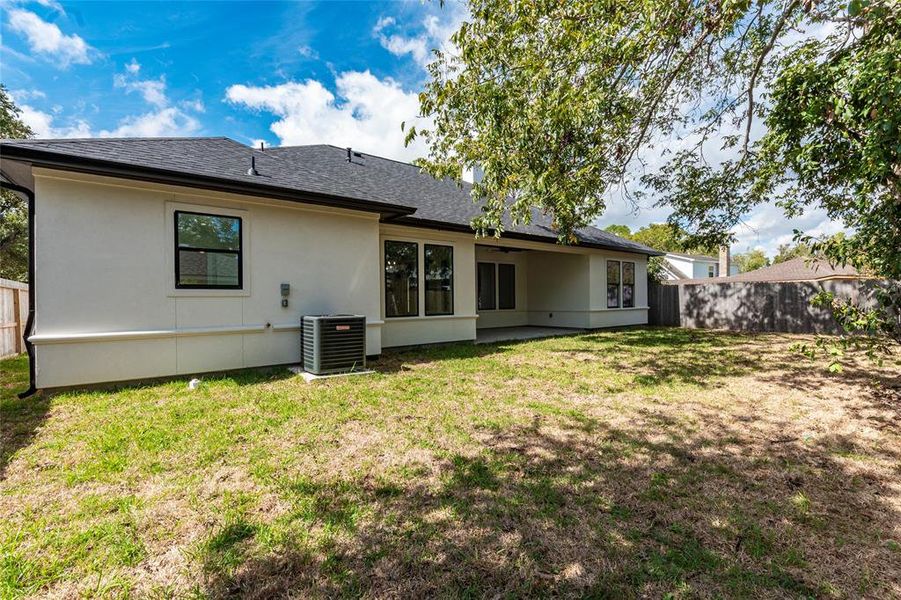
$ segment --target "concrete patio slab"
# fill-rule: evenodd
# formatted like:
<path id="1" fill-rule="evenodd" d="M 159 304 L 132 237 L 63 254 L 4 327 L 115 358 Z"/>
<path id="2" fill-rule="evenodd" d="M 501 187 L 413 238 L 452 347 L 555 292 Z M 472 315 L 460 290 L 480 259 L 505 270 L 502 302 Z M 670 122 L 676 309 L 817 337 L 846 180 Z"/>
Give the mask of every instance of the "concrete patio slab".
<path id="1" fill-rule="evenodd" d="M 477 337 L 475 343 L 480 344 L 495 343 L 505 341 L 515 341 L 526 340 L 582 333 L 587 330 L 575 328 L 547 327 L 537 326 L 522 326 L 518 327 L 510 327 L 483 329 L 477 331 Z"/>
<path id="2" fill-rule="evenodd" d="M 308 383 L 322 379 L 327 379 L 339 377 L 344 377 L 356 375 L 364 375 L 374 373 L 374 371 L 370 369 L 353 371 L 344 373 L 339 373 L 324 375 L 317 375 L 304 371 L 302 365 L 288 365 L 288 370 L 297 375 L 299 375 Z"/>

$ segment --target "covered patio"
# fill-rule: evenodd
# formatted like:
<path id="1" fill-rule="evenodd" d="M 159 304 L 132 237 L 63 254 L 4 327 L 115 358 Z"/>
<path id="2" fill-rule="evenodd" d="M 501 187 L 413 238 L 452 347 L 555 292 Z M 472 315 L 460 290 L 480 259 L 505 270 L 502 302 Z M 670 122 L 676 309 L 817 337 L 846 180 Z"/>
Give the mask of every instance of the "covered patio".
<path id="1" fill-rule="evenodd" d="M 510 327 L 501 327 L 477 330 L 476 344 L 485 344 L 496 343 L 506 341 L 518 341 L 577 334 L 586 331 L 586 329 L 557 327 L 529 326 L 512 326 Z"/>

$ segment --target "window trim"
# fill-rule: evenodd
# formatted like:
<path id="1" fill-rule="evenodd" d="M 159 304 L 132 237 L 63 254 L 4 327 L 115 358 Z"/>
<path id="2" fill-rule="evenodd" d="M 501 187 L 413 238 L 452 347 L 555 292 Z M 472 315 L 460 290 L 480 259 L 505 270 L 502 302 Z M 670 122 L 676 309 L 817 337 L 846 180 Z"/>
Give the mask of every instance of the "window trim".
<path id="1" fill-rule="evenodd" d="M 243 218 L 239 216 L 228 214 L 207 213 L 198 211 L 176 209 L 173 214 L 174 254 L 174 282 L 176 290 L 244 290 L 244 227 Z M 218 218 L 234 219 L 238 221 L 238 250 L 226 250 L 215 248 L 184 248 L 184 250 L 236 255 L 238 262 L 238 285 L 185 284 L 180 283 L 180 252 L 181 248 L 179 242 L 179 218 L 181 214 Z"/>
<path id="2" fill-rule="evenodd" d="M 420 243 L 416 241 L 389 239 L 383 239 L 383 249 L 382 272 L 384 296 L 384 314 L 386 319 L 414 318 L 420 316 L 420 304 L 419 300 L 420 290 L 420 262 L 419 257 L 420 247 Z M 415 299 L 415 310 L 412 314 L 392 315 L 388 315 L 388 290 L 387 267 L 387 245 L 390 243 L 403 244 L 411 244 L 415 246 L 416 250 L 414 254 L 415 259 L 414 270 L 416 275 L 417 289 L 414 295 Z"/>
<path id="3" fill-rule="evenodd" d="M 450 281 L 450 312 L 429 312 L 428 307 L 428 302 L 424 298 L 424 316 L 446 316 L 455 314 L 455 265 L 454 246 L 446 244 L 423 243 L 423 293 L 428 294 L 428 248 L 445 248 L 450 250 L 450 262 L 451 266 Z"/>

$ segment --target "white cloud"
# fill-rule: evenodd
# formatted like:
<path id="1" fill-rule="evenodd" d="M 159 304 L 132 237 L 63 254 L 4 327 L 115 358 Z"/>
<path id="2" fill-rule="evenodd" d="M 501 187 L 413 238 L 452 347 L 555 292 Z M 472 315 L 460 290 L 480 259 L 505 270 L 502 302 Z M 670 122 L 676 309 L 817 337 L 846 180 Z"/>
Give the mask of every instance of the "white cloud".
<path id="1" fill-rule="evenodd" d="M 59 14 L 63 15 L 67 14 L 60 3 L 55 0 L 36 0 L 38 4 L 46 7 L 58 12 Z"/>
<path id="2" fill-rule="evenodd" d="M 156 111 L 152 111 L 142 115 L 124 118 L 115 129 L 99 131 L 98 137 L 150 137 L 187 136 L 196 132 L 200 127 L 200 123 L 194 118 L 173 107 L 169 107 Z"/>
<path id="3" fill-rule="evenodd" d="M 448 2 L 445 6 L 446 10 L 437 14 L 429 14 L 424 17 L 415 29 L 415 33 L 411 35 L 406 29 L 401 27 L 397 19 L 390 16 L 380 18 L 373 29 L 373 34 L 379 41 L 381 46 L 397 57 L 409 55 L 423 68 L 434 59 L 433 50 L 438 49 L 445 53 L 453 53 L 454 47 L 450 40 L 451 35 L 456 31 L 468 13 L 462 4 Z"/>
<path id="4" fill-rule="evenodd" d="M 64 34 L 56 24 L 46 22 L 33 12 L 20 9 L 9 10 L 9 23 L 11 29 L 25 36 L 32 51 L 41 54 L 54 57 L 60 67 L 65 68 L 72 64 L 90 64 L 95 50 L 76 34 L 68 35 Z"/>
<path id="5" fill-rule="evenodd" d="M 377 22 L 372 33 L 377 37 L 382 47 L 389 51 L 393 55 L 398 57 L 410 54 L 417 63 L 424 66 L 429 62 L 430 55 L 429 40 L 424 34 L 412 37 L 406 37 L 400 34 L 385 35 L 384 30 L 395 26 L 396 20 L 392 17 L 382 17 Z"/>
<path id="6" fill-rule="evenodd" d="M 419 140 L 405 148 L 401 123 L 414 124 L 419 111 L 418 94 L 404 91 L 397 82 L 389 78 L 380 80 L 368 71 L 360 72 L 351 71 L 340 74 L 336 81 L 336 90 L 334 94 L 318 81 L 290 82 L 272 86 L 231 85 L 226 92 L 227 101 L 255 110 L 270 112 L 279 118 L 269 127 L 283 145 L 297 145 L 323 143 L 353 147 L 382 156 L 407 161 L 425 154 L 425 148 Z"/>
<path id="7" fill-rule="evenodd" d="M 41 111 L 26 104 L 20 105 L 22 121 L 27 125 L 35 132 L 35 136 L 39 138 L 69 138 L 92 137 L 92 135 L 89 124 L 83 120 L 76 120 L 72 125 L 62 126 L 58 126 L 54 125 L 55 116 L 51 114 Z"/>
<path id="8" fill-rule="evenodd" d="M 309 45 L 302 45 L 298 47 L 298 53 L 302 56 L 308 59 L 315 60 L 319 58 L 318 52 Z"/>
<path id="9" fill-rule="evenodd" d="M 28 105 L 21 105 L 21 118 L 35 133 L 37 138 L 77 138 L 100 137 L 149 137 L 186 136 L 197 132 L 201 124 L 194 118 L 173 107 L 166 108 L 122 119 L 114 129 L 94 131 L 86 120 L 79 119 L 68 125 L 60 126 L 55 123 L 56 117 L 49 113 L 38 110 Z"/>
<path id="10" fill-rule="evenodd" d="M 19 89 L 15 90 L 10 90 L 9 94 L 18 105 L 33 99 L 45 99 L 46 95 L 43 91 L 35 89 Z"/>
<path id="11" fill-rule="evenodd" d="M 166 85 L 164 76 L 157 80 L 138 80 L 130 79 L 121 73 L 114 76 L 114 86 L 118 88 L 124 88 L 127 93 L 136 92 L 140 93 L 146 102 L 159 108 L 165 108 L 168 104 L 168 99 L 166 95 Z"/>
<path id="12" fill-rule="evenodd" d="M 205 112 L 205 106 L 202 100 L 198 99 L 193 100 L 185 100 L 179 103 L 182 108 L 196 112 L 202 113 Z"/>
<path id="13" fill-rule="evenodd" d="M 128 73 L 136 75 L 140 72 L 141 68 L 141 64 L 133 57 L 130 62 L 126 63 L 125 67 Z"/>

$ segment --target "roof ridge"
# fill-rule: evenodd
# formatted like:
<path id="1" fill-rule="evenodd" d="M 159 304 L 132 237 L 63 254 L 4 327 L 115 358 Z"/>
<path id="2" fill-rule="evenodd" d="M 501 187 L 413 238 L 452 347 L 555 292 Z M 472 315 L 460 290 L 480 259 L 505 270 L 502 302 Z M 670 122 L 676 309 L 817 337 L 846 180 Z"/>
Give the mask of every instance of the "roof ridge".
<path id="1" fill-rule="evenodd" d="M 351 147 L 353 151 L 362 153 L 367 156 L 408 166 L 419 169 L 420 167 L 410 162 L 400 160 L 391 158 L 361 150 L 355 149 Z M 306 144 L 287 146 L 279 146 L 273 149 L 311 148 L 316 147 L 328 147 L 344 151 L 346 151 L 348 147 L 343 147 L 328 143 L 320 143 L 318 144 Z"/>
<path id="2" fill-rule="evenodd" d="M 149 140 L 156 141 L 172 141 L 217 140 L 215 139 L 228 140 L 239 144 L 241 143 L 225 136 L 148 136 L 126 137 L 98 137 L 60 138 L 1 138 L 0 142 L 7 143 L 61 143 L 74 142 L 97 141 L 117 141 L 132 140 L 145 141 Z"/>

